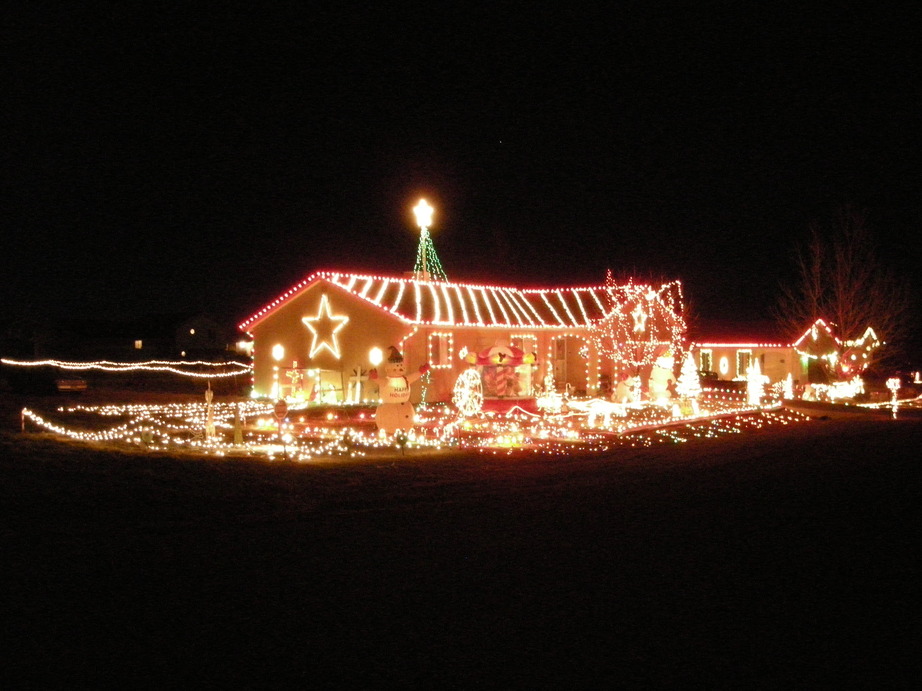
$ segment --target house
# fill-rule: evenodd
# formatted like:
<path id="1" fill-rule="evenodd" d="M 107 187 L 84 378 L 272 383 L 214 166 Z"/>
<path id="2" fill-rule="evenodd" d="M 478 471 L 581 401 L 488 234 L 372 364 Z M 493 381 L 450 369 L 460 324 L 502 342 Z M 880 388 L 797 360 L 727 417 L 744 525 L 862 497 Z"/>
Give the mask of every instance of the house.
<path id="1" fill-rule="evenodd" d="M 795 384 L 807 383 L 807 363 L 792 344 L 782 337 L 772 322 L 705 322 L 694 325 L 690 330 L 691 349 L 699 370 L 705 376 L 721 381 L 744 381 L 750 368 L 757 360 L 762 373 L 772 384 L 784 380 L 790 374 Z"/>
<path id="2" fill-rule="evenodd" d="M 215 360 L 224 359 L 231 339 L 229 329 L 205 313 L 183 313 L 163 315 L 147 315 L 128 320 L 110 319 L 66 320 L 56 324 L 45 342 L 42 355 L 72 360 L 87 361 L 106 359 L 121 361 L 138 361 L 154 359 L 204 359 Z"/>
<path id="3" fill-rule="evenodd" d="M 188 313 L 171 315 L 152 315 L 129 320 L 107 319 L 70 319 L 44 323 L 26 320 L 0 325 L 0 353 L 5 359 L 0 377 L 20 392 L 53 392 L 57 381 L 57 390 L 85 388 L 88 379 L 94 387 L 103 383 L 107 386 L 143 387 L 153 390 L 175 390 L 181 380 L 168 370 L 156 372 L 136 368 L 119 373 L 100 371 L 92 365 L 105 361 L 120 363 L 141 363 L 153 360 L 189 362 L 200 360 L 215 362 L 244 359 L 245 343 L 230 344 L 230 337 L 234 330 L 232 324 L 224 325 L 206 314 Z M 49 361 L 43 365 L 12 365 L 10 361 Z M 71 366 L 64 370 L 50 361 L 68 361 Z M 79 369 L 81 380 L 69 381 L 69 376 Z"/>
<path id="4" fill-rule="evenodd" d="M 820 318 L 792 344 L 807 365 L 810 382 L 826 382 L 830 377 L 844 381 L 863 374 L 871 363 L 874 351 L 882 345 L 873 328 L 869 326 L 859 338 L 848 340 L 841 339 L 836 333 L 835 325 Z"/>
<path id="5" fill-rule="evenodd" d="M 457 378 L 470 367 L 480 367 L 485 397 L 530 398 L 552 380 L 555 388 L 583 396 L 607 392 L 615 373 L 611 353 L 599 350 L 590 330 L 604 318 L 621 314 L 636 333 L 651 334 L 645 342 L 669 347 L 684 329 L 672 328 L 664 338 L 652 328 L 657 319 L 681 323 L 681 288 L 677 281 L 657 287 L 631 284 L 529 289 L 498 285 L 492 286 L 419 278 L 322 271 L 310 275 L 239 325 L 253 339 L 254 395 L 336 402 L 373 399 L 377 392 L 368 375 L 393 345 L 403 354 L 408 372 L 428 362 L 431 376 L 413 384 L 411 401 L 450 401 Z M 535 355 L 508 364 L 504 347 Z"/>

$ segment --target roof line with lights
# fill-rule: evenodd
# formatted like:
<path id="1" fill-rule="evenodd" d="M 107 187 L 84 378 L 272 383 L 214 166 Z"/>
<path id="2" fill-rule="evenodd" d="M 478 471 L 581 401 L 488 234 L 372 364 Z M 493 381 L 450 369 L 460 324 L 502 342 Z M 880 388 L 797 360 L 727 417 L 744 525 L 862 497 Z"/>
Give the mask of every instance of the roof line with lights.
<path id="1" fill-rule="evenodd" d="M 311 274 L 238 325 L 244 332 L 256 325 L 280 307 L 319 281 L 325 281 L 393 315 L 410 325 L 544 329 L 585 328 L 603 318 L 625 289 L 635 291 L 639 287 L 632 283 L 627 286 L 600 285 L 553 288 L 526 288 L 445 281 L 433 281 L 414 278 L 329 271 L 320 271 Z M 650 286 L 651 292 L 661 294 L 681 287 L 677 280 L 656 287 Z"/>

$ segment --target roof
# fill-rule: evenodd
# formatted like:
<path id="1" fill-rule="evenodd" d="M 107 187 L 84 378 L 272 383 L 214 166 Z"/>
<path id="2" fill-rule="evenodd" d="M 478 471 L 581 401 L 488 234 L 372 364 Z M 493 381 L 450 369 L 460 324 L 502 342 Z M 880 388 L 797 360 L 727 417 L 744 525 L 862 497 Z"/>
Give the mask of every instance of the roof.
<path id="1" fill-rule="evenodd" d="M 538 328 L 584 328 L 606 315 L 621 293 L 642 289 L 648 293 L 652 288 L 635 284 L 620 286 L 596 286 L 524 289 L 511 286 L 491 286 L 445 281 L 418 280 L 414 278 L 370 275 L 325 271 L 311 274 L 240 324 L 242 330 L 250 329 L 318 281 L 325 281 L 394 315 L 408 324 L 481 327 Z M 681 303 L 680 282 L 674 281 L 654 290 L 657 294 L 670 293 L 670 306 Z"/>
<path id="2" fill-rule="evenodd" d="M 694 322 L 689 326 L 689 334 L 693 342 L 700 347 L 717 347 L 722 346 L 745 347 L 779 347 L 784 348 L 791 347 L 790 341 L 783 336 L 780 328 L 776 322 L 768 321 L 733 321 L 711 320 L 702 319 Z"/>

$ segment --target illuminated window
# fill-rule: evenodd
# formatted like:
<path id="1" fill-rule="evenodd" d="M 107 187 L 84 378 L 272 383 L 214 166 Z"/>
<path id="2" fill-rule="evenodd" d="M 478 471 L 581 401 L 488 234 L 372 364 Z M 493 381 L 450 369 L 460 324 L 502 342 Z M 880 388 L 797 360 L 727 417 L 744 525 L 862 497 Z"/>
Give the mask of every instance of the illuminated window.
<path id="1" fill-rule="evenodd" d="M 713 354 L 711 349 L 702 349 L 699 354 L 699 370 L 706 372 L 713 372 Z"/>
<path id="2" fill-rule="evenodd" d="M 737 366 L 736 369 L 737 377 L 745 377 L 752 363 L 752 351 L 748 349 L 739 349 L 736 354 L 736 362 Z"/>
<path id="3" fill-rule="evenodd" d="M 144 349 L 143 348 L 143 341 L 139 339 L 134 341 L 134 348 L 138 350 Z"/>
<path id="4" fill-rule="evenodd" d="M 428 361 L 431 367 L 450 367 L 453 347 L 452 335 L 447 333 L 433 333 L 428 335 Z"/>

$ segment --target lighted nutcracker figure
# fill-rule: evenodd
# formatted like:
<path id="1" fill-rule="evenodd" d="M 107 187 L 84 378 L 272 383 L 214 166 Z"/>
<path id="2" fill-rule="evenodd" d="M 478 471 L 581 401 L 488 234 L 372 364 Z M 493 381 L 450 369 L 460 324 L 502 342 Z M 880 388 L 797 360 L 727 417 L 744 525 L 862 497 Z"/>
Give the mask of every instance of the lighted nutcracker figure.
<path id="1" fill-rule="evenodd" d="M 415 418 L 415 409 L 409 401 L 411 384 L 431 369 L 427 362 L 417 371 L 407 376 L 402 355 L 395 346 L 390 346 L 390 354 L 384 365 L 384 376 L 380 377 L 376 368 L 369 371 L 369 379 L 379 381 L 379 393 L 381 401 L 376 410 L 375 421 L 378 428 L 389 435 L 399 431 L 407 432 L 412 429 Z"/>

